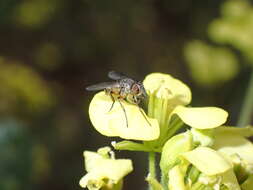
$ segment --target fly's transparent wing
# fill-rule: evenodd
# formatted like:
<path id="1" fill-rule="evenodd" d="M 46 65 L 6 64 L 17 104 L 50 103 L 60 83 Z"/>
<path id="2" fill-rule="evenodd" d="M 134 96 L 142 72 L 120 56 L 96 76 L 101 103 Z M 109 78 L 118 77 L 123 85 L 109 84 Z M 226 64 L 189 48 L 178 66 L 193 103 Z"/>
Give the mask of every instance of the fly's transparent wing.
<path id="1" fill-rule="evenodd" d="M 102 82 L 104 83 L 100 83 L 93 85 L 91 85 L 87 87 L 86 88 L 87 91 L 97 91 L 102 90 L 106 88 L 113 88 L 118 87 L 118 83 L 116 82 Z"/>
<path id="2" fill-rule="evenodd" d="M 126 78 L 129 78 L 127 76 L 122 73 L 114 71 L 110 71 L 109 73 L 108 71 L 108 77 L 114 80 L 118 80 Z"/>

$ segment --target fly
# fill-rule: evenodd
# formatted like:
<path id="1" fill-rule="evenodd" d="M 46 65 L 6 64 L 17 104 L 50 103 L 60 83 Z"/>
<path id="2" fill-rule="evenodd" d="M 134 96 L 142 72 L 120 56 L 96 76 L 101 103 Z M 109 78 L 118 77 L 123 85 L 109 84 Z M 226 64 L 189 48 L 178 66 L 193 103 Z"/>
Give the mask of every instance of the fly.
<path id="1" fill-rule="evenodd" d="M 109 112 L 111 111 L 114 105 L 114 104 L 117 99 L 124 113 L 126 120 L 126 124 L 128 128 L 128 121 L 126 111 L 122 103 L 121 104 L 121 100 L 126 100 L 126 101 L 135 105 L 138 106 L 139 109 L 141 113 L 149 125 L 151 126 L 150 122 L 149 122 L 139 106 L 140 102 L 146 98 L 147 98 L 147 94 L 143 85 L 142 82 L 134 80 L 135 79 L 130 78 L 123 74 L 115 71 L 112 71 L 108 72 L 108 77 L 115 81 L 109 82 L 104 82 L 93 85 L 86 87 L 87 92 L 88 91 L 95 91 L 104 90 L 106 94 L 110 96 L 112 101 L 112 104 L 109 110 Z M 116 100 L 115 99 L 116 96 Z"/>

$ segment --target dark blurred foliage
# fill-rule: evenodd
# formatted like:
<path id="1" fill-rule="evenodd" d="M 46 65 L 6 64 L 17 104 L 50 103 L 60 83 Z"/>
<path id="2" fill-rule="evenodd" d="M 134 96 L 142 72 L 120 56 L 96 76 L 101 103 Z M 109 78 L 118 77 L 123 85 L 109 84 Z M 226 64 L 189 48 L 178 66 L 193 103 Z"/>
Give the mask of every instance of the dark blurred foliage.
<path id="1" fill-rule="evenodd" d="M 208 42 L 207 31 L 208 24 L 215 18 L 219 16 L 219 9 L 223 2 L 219 0 L 213 1 L 166 0 L 118 1 L 108 0 L 104 1 L 92 0 L 9 0 L 0 2 L 0 143 L 1 149 L 0 166 L 0 189 L 6 190 L 35 189 L 69 190 L 74 189 L 81 189 L 77 183 L 84 173 L 82 150 L 95 150 L 100 147 L 108 145 L 115 138 L 107 138 L 97 133 L 92 127 L 88 117 L 88 106 L 93 94 L 85 91 L 85 86 L 98 82 L 108 80 L 106 76 L 108 71 L 113 70 L 124 72 L 138 79 L 142 80 L 146 74 L 153 72 L 162 72 L 171 74 L 183 81 L 191 87 L 193 94 L 193 106 L 220 106 L 231 112 L 228 124 L 235 125 L 249 76 L 249 66 L 242 65 L 241 69 L 237 76 L 231 80 L 211 88 L 197 85 L 192 78 L 185 63 L 183 52 L 184 45 L 193 39 L 200 39 Z M 118 157 L 134 158 L 135 171 L 126 178 L 125 189 L 144 189 L 146 185 L 144 179 L 146 155 L 141 153 L 117 152 Z"/>

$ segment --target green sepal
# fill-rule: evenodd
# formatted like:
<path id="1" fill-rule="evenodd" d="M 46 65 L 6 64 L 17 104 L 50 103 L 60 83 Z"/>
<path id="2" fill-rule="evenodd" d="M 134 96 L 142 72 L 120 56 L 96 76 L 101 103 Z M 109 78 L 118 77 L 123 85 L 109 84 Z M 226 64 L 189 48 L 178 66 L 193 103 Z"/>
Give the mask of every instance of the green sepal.
<path id="1" fill-rule="evenodd" d="M 137 151 L 152 152 L 160 152 L 162 151 L 158 149 L 154 149 L 146 145 L 138 143 L 131 141 L 122 141 L 117 143 L 114 141 L 113 143 L 112 141 L 112 146 L 115 148 L 113 149 L 120 150 Z"/>

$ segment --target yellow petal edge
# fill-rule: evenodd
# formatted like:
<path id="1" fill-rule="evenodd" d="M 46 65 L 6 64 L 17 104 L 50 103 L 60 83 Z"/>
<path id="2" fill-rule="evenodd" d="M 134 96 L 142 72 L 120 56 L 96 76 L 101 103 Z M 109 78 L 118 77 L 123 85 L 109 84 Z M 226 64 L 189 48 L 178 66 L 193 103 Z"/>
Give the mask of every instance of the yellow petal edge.
<path id="1" fill-rule="evenodd" d="M 227 119 L 228 115 L 228 113 L 224 110 L 220 108 L 214 107 L 191 107 L 177 106 L 173 112 L 173 114 L 177 114 L 183 122 L 190 126 L 194 128 L 201 129 L 206 129 L 215 128 L 225 123 Z"/>

